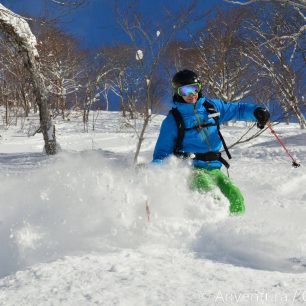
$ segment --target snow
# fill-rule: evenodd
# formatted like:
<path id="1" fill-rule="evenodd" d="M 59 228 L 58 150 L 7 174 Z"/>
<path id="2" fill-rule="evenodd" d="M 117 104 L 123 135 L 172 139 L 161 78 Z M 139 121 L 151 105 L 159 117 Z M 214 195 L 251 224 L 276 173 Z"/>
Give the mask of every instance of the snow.
<path id="1" fill-rule="evenodd" d="M 2 21 L 14 28 L 14 30 L 22 40 L 23 43 L 30 52 L 32 52 L 35 57 L 39 57 L 39 55 L 36 47 L 37 45 L 36 37 L 33 35 L 28 24 L 25 19 L 13 12 L 8 9 L 0 3 L 0 17 Z"/>
<path id="2" fill-rule="evenodd" d="M 233 148 L 230 175 L 245 195 L 247 210 L 245 216 L 228 216 L 228 202 L 218 190 L 204 194 L 189 191 L 187 184 L 190 168 L 187 163 L 171 159 L 163 166 L 150 165 L 146 168 L 133 168 L 132 162 L 137 140 L 133 129 L 115 112 L 101 112 L 97 118 L 94 131 L 83 132 L 82 117 L 72 113 L 69 120 L 56 119 L 57 139 L 63 151 L 54 156 L 44 156 L 42 135 L 29 136 L 38 123 L 38 117 L 33 115 L 21 125 L 5 128 L 0 126 L 0 246 L 0 305 L 221 305 L 306 305 L 305 279 L 306 275 L 306 229 L 305 224 L 306 204 L 306 132 L 293 125 L 276 125 L 275 129 L 292 153 L 301 163 L 301 168 L 293 168 L 290 161 L 271 133 L 267 130 L 258 138 Z M 150 162 L 162 117 L 153 115 L 140 156 L 140 163 Z M 245 123 L 222 127 L 223 134 L 229 145 L 245 133 Z M 150 210 L 150 222 L 148 222 L 146 207 L 147 202 Z"/>
<path id="3" fill-rule="evenodd" d="M 143 59 L 143 51 L 141 50 L 137 50 L 136 55 L 136 60 L 138 61 Z"/>

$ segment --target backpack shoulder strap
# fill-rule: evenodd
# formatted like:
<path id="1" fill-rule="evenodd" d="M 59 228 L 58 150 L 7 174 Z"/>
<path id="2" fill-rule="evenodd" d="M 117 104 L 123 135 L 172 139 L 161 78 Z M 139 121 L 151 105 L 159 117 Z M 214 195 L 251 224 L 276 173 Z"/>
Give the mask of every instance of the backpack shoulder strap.
<path id="1" fill-rule="evenodd" d="M 208 113 L 210 114 L 214 114 L 217 113 L 217 112 L 214 106 L 211 102 L 210 100 L 206 99 L 205 100 L 203 104 L 203 105 Z"/>
<path id="2" fill-rule="evenodd" d="M 218 112 L 217 111 L 214 106 L 209 100 L 205 99 L 203 105 L 210 116 L 209 117 L 214 119 L 217 127 L 218 133 L 224 149 L 226 153 L 228 158 L 230 159 L 232 158 L 227 146 L 223 137 L 220 130 L 220 126 L 219 117 L 220 113 Z"/>
<path id="3" fill-rule="evenodd" d="M 178 110 L 177 108 L 172 108 L 169 113 L 170 114 L 172 114 L 175 120 L 177 126 L 178 134 L 177 139 L 176 137 L 176 142 L 173 153 L 176 154 L 181 148 L 185 133 L 185 126 L 182 115 L 181 114 Z"/>

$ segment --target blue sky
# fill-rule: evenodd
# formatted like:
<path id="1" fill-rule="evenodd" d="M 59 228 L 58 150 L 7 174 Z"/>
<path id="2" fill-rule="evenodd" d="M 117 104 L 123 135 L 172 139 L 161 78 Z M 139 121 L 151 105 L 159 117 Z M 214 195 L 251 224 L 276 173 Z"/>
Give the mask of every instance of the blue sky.
<path id="1" fill-rule="evenodd" d="M 61 26 L 64 30 L 78 38 L 84 48 L 95 48 L 102 46 L 114 44 L 123 41 L 127 41 L 127 35 L 119 28 L 112 11 L 113 1 L 107 0 L 89 0 L 89 4 L 84 8 L 76 10 L 63 19 Z M 2 0 L 1 3 L 19 14 L 30 14 L 36 16 L 44 15 L 49 10 L 54 11 L 58 14 L 60 8 L 57 6 L 45 4 L 50 2 L 43 0 Z M 174 1 L 168 0 L 139 0 L 144 17 L 157 20 L 162 18 L 164 7 L 172 10 L 177 8 L 180 3 L 190 3 L 191 1 L 178 0 Z M 223 4 L 229 6 L 233 6 L 225 3 L 223 0 L 199 0 L 199 12 L 203 11 L 209 8 Z M 120 1 L 121 3 L 127 1 Z"/>
<path id="2" fill-rule="evenodd" d="M 126 33 L 125 34 L 116 21 L 113 12 L 113 7 L 114 1 L 110 0 L 88 0 L 88 4 L 84 7 L 72 11 L 61 19 L 60 27 L 65 31 L 78 39 L 81 47 L 95 51 L 98 47 L 114 45 L 124 42 L 129 43 L 130 41 Z M 62 9 L 57 5 L 52 5 L 51 0 L 0 0 L 1 3 L 16 13 L 25 16 L 43 17 L 47 15 L 51 12 L 52 14 L 59 15 Z M 185 6 L 191 3 L 191 0 L 139 0 L 140 6 L 144 20 L 150 20 L 157 30 L 160 19 L 162 21 L 165 15 L 165 8 L 172 12 L 176 10 L 183 4 Z M 233 7 L 233 5 L 228 4 L 222 0 L 199 0 L 198 7 L 196 13 L 200 14 L 209 9 L 222 4 L 229 7 Z M 118 0 L 125 8 L 129 0 Z M 179 37 L 182 38 L 187 38 L 187 32 L 182 32 Z M 117 108 L 116 103 L 112 103 L 111 106 Z M 190 29 L 195 30 L 194 24 Z"/>
<path id="3" fill-rule="evenodd" d="M 80 42 L 81 47 L 91 49 L 116 44 L 122 42 L 130 42 L 127 36 L 122 30 L 117 23 L 113 14 L 113 0 L 90 0 L 86 7 L 73 11 L 64 18 L 60 25 L 62 29 L 76 37 Z M 15 12 L 22 15 L 44 16 L 49 10 L 57 15 L 61 11 L 59 6 L 50 5 L 50 0 L 0 0 L 1 3 Z M 180 4 L 186 4 L 191 3 L 191 0 L 139 0 L 144 18 L 150 19 L 153 23 L 157 25 L 159 20 L 163 18 L 163 11 L 165 7 L 170 10 L 174 10 L 178 8 Z M 210 8 L 218 7 L 222 5 L 227 8 L 232 8 L 236 6 L 227 3 L 222 0 L 199 0 L 197 12 L 201 13 Z M 128 0 L 117 0 L 121 3 L 127 3 Z M 187 34 L 182 33 L 180 37 Z M 195 26 L 190 29 L 194 30 Z"/>

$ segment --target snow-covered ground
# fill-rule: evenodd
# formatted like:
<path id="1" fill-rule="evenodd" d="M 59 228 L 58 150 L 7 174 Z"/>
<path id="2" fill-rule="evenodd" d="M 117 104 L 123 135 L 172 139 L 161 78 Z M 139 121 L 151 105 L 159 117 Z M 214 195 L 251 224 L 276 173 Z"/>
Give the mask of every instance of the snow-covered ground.
<path id="1" fill-rule="evenodd" d="M 57 138 L 63 151 L 57 155 L 49 157 L 42 154 L 42 134 L 27 137 L 37 126 L 37 119 L 31 118 L 18 127 L 0 128 L 0 305 L 141 305 L 306 305 L 306 132 L 293 125 L 277 125 L 275 129 L 297 159 L 301 161 L 301 167 L 295 169 L 271 133 L 266 131 L 258 138 L 233 148 L 230 175 L 245 195 L 247 211 L 245 215 L 237 217 L 228 216 L 228 202 L 218 190 L 205 194 L 190 191 L 186 186 L 190 169 L 187 164 L 171 159 L 162 167 L 156 166 L 135 170 L 132 164 L 137 139 L 132 129 L 115 113 L 102 112 L 97 119 L 95 131 L 84 132 L 79 118 L 57 122 Z M 140 162 L 150 162 L 162 116 L 156 116 L 149 127 L 140 157 Z M 223 133 L 229 145 L 247 130 L 243 123 L 238 126 L 223 127 Z M 146 211 L 146 204 L 150 210 L 150 223 Z"/>

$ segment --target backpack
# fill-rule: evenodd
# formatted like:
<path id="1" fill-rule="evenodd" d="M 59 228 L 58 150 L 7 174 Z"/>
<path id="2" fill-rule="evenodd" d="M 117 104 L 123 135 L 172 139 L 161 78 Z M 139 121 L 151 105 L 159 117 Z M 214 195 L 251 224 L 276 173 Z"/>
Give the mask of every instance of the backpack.
<path id="1" fill-rule="evenodd" d="M 221 157 L 221 153 L 219 152 L 198 153 L 180 152 L 182 148 L 182 144 L 186 130 L 196 129 L 200 129 L 206 127 L 213 126 L 217 126 L 218 135 L 222 143 L 224 149 L 228 158 L 230 159 L 232 158 L 224 139 L 220 131 L 219 114 L 214 107 L 209 101 L 205 100 L 203 104 L 206 110 L 209 115 L 208 117 L 214 119 L 214 123 L 208 123 L 203 125 L 199 125 L 191 128 L 186 128 L 181 114 L 177 108 L 172 108 L 168 114 L 172 114 L 176 122 L 177 127 L 178 131 L 178 137 L 176 138 L 176 142 L 174 148 L 173 154 L 179 157 L 184 159 L 186 158 L 190 158 L 199 160 L 208 161 L 218 160 L 228 169 L 230 165 L 229 165 L 227 161 Z"/>

